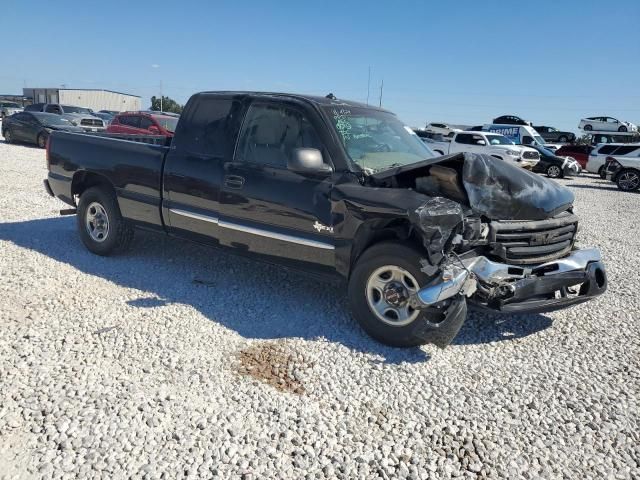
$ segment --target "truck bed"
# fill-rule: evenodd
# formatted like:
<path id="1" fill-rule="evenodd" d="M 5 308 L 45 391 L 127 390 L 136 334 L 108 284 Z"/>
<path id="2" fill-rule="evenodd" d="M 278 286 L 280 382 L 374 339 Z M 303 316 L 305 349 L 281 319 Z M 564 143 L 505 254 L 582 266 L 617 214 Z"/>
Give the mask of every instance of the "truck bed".
<path id="1" fill-rule="evenodd" d="M 162 227 L 162 221 L 160 212 L 162 168 L 164 157 L 169 147 L 125 139 L 111 136 L 62 132 L 53 132 L 49 141 L 49 158 L 50 172 L 48 178 L 51 188 L 56 195 L 64 201 L 75 206 L 74 196 L 76 187 L 80 182 L 104 179 L 114 186 L 122 214 L 136 223 L 149 226 Z"/>

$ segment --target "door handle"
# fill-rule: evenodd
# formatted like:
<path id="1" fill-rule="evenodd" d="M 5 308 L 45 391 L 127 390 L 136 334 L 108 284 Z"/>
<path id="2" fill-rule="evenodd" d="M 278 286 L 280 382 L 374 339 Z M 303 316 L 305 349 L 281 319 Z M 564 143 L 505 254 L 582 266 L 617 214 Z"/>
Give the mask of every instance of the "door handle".
<path id="1" fill-rule="evenodd" d="M 228 175 L 224 177 L 224 185 L 228 187 L 228 188 L 237 189 L 242 189 L 243 186 L 245 181 L 245 178 L 240 176 L 234 175 Z"/>

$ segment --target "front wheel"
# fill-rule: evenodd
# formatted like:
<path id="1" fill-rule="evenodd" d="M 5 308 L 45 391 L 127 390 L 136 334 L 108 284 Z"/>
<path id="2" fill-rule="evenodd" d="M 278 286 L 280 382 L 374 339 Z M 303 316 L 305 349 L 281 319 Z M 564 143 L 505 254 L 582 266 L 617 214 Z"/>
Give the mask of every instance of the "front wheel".
<path id="1" fill-rule="evenodd" d="M 586 131 L 592 131 L 592 126 L 588 124 L 586 125 L 585 125 L 583 129 Z"/>
<path id="2" fill-rule="evenodd" d="M 628 130 L 626 126 L 620 126 L 618 129 L 619 132 L 627 132 Z"/>
<path id="3" fill-rule="evenodd" d="M 78 205 L 77 226 L 81 239 L 88 250 L 98 255 L 105 256 L 124 251 L 129 247 L 134 235 L 134 230 L 123 218 L 120 212 L 114 192 L 106 187 L 92 187 L 83 192 Z"/>
<path id="4" fill-rule="evenodd" d="M 553 178 L 561 178 L 563 177 L 563 173 L 561 169 L 561 168 L 556 165 L 552 165 L 548 167 L 546 172 L 548 177 Z"/>
<path id="5" fill-rule="evenodd" d="M 623 191 L 634 191 L 640 189 L 640 172 L 636 170 L 626 169 L 619 173 L 616 180 L 616 183 L 619 189 Z"/>
<path id="6" fill-rule="evenodd" d="M 13 138 L 12 133 L 10 129 L 6 129 L 3 134 L 3 136 L 5 140 L 6 143 L 11 143 L 13 142 Z"/>
<path id="7" fill-rule="evenodd" d="M 466 316 L 466 305 L 456 305 L 455 315 L 446 316 L 446 311 L 435 308 L 427 310 L 416 310 L 410 304 L 409 299 L 411 295 L 429 283 L 433 279 L 420 270 L 421 260 L 426 256 L 417 249 L 404 243 L 394 242 L 382 242 L 366 250 L 358 260 L 351 274 L 348 290 L 349 304 L 352 315 L 369 335 L 381 343 L 395 347 L 412 347 L 428 343 L 444 346 L 456 335 Z"/>
<path id="8" fill-rule="evenodd" d="M 568 137 L 564 136 L 560 136 L 558 140 L 559 140 L 559 142 L 563 143 L 567 143 L 568 141 Z"/>
<path id="9" fill-rule="evenodd" d="M 46 146 L 47 138 L 46 134 L 42 133 L 40 133 L 37 138 L 37 144 L 39 148 L 45 148 Z"/>

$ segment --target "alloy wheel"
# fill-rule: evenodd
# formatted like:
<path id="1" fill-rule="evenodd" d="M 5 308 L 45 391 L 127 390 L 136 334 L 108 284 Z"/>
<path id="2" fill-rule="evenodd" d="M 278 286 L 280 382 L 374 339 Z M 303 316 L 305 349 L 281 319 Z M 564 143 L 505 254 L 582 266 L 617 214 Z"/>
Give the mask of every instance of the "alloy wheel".
<path id="1" fill-rule="evenodd" d="M 370 275 L 366 285 L 366 296 L 369 307 L 379 320 L 389 325 L 401 327 L 413 322 L 419 316 L 419 311 L 413 308 L 409 303 L 409 297 L 418 291 L 418 283 L 412 274 L 399 266 L 387 265 L 377 269 Z"/>
<path id="2" fill-rule="evenodd" d="M 634 171 L 628 171 L 621 173 L 618 179 L 618 184 L 621 190 L 628 191 L 637 190 L 640 186 L 640 174 Z"/>
<path id="3" fill-rule="evenodd" d="M 92 240 L 100 243 L 106 240 L 109 233 L 109 219 L 105 209 L 99 202 L 92 202 L 87 209 L 85 217 L 85 227 Z"/>

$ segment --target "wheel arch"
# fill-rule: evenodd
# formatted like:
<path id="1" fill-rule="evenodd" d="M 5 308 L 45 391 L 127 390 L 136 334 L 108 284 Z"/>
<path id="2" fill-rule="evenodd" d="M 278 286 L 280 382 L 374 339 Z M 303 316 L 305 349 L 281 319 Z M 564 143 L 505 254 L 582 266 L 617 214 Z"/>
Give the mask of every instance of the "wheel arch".
<path id="1" fill-rule="evenodd" d="M 392 219 L 380 225 L 379 221 L 363 223 L 357 230 L 353 240 L 348 263 L 348 270 L 344 272 L 346 277 L 349 278 L 357 261 L 361 258 L 365 251 L 377 244 L 388 241 L 394 241 L 405 242 L 419 248 L 423 248 L 418 234 L 408 218 Z"/>
<path id="2" fill-rule="evenodd" d="M 84 170 L 76 172 L 73 176 L 71 187 L 71 194 L 74 199 L 88 189 L 92 187 L 101 186 L 110 189 L 115 193 L 115 189 L 111 181 L 106 177 L 97 173 Z"/>

